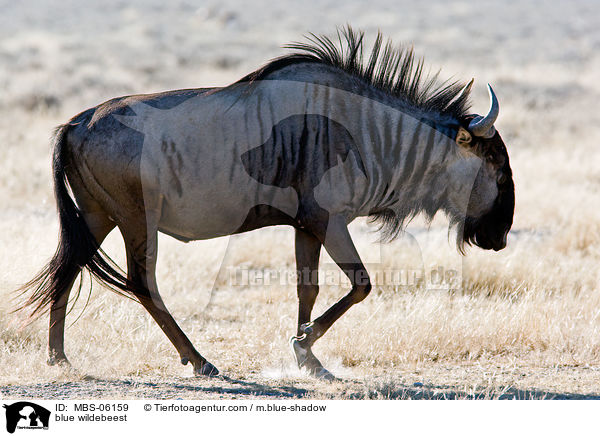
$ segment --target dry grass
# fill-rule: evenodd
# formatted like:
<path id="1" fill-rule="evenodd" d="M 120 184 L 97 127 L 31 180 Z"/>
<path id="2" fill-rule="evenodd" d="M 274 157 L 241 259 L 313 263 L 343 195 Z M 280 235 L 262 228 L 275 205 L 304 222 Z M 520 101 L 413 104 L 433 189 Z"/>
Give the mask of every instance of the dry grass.
<path id="1" fill-rule="evenodd" d="M 568 20 L 557 3 L 545 4 L 541 14 L 536 2 L 502 7 L 486 3 L 495 18 L 475 19 L 461 4 L 416 6 L 412 1 L 405 16 L 394 15 L 398 6 L 382 2 L 365 15 L 359 3 L 349 2 L 342 21 L 334 8 L 324 9 L 322 25 L 309 26 L 310 5 L 291 16 L 284 5 L 271 8 L 269 31 L 256 24 L 254 11 L 243 11 L 232 2 L 213 2 L 197 10 L 178 3 L 165 12 L 159 5 L 77 9 L 56 19 L 60 26 L 26 14 L 22 5 L 0 19 L 6 21 L 0 45 L 0 60 L 9 67 L 0 72 L 3 94 L 0 105 L 0 197 L 4 202 L 0 215 L 0 393 L 12 397 L 83 397 L 234 398 L 245 397 L 388 398 L 544 398 L 600 395 L 600 297 L 598 264 L 600 260 L 600 123 L 597 115 L 600 29 L 597 17 L 583 2 L 573 2 Z M 87 106 L 122 93 L 227 83 L 280 52 L 277 46 L 309 30 L 328 32 L 345 20 L 371 31 L 376 25 L 394 38 L 414 40 L 418 51 L 450 74 L 478 78 L 474 109 L 485 111 L 484 81 L 493 83 L 502 105 L 498 127 L 509 147 L 517 192 L 515 223 L 506 249 L 496 254 L 472 248 L 464 259 L 456 255 L 442 218 L 428 227 L 418 220 L 410 226 L 409 236 L 388 246 L 379 246 L 366 223 L 358 221 L 351 229 L 374 277 L 379 270 L 405 269 L 426 271 L 438 266 L 459 271 L 464 283 L 459 291 L 432 291 L 420 282 L 400 285 L 378 281 L 370 297 L 345 315 L 315 347 L 315 352 L 343 382 L 328 384 L 311 379 L 294 368 L 286 340 L 294 333 L 297 304 L 293 285 L 231 286 L 228 266 L 249 271 L 289 270 L 294 266 L 292 230 L 275 227 L 228 239 L 182 244 L 164 236 L 160 241 L 159 283 L 168 306 L 198 349 L 228 377 L 211 380 L 191 378 L 191 369 L 180 365 L 170 342 L 138 305 L 95 287 L 85 313 L 66 332 L 66 349 L 75 370 L 45 366 L 46 318 L 19 329 L 19 318 L 11 314 L 11 290 L 34 274 L 55 250 L 57 227 L 50 182 L 48 138 L 53 127 Z M 341 286 L 323 286 L 314 313 L 320 313 L 344 293 L 344 281 Z M 106 242 L 107 249 L 123 265 L 122 243 L 115 233 Z M 68 320 L 73 321 L 84 306 L 85 293 Z M 90 38 L 86 29 L 97 26 L 103 29 Z M 332 271 L 326 255 L 321 266 Z M 473 44 L 465 53 L 464 40 Z"/>

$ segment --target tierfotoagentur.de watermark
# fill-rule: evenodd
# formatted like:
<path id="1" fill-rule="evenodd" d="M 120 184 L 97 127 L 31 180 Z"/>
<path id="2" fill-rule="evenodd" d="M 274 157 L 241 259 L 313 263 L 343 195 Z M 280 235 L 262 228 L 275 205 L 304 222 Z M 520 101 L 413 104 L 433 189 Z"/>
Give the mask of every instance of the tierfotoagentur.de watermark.
<path id="1" fill-rule="evenodd" d="M 300 270 L 281 268 L 260 268 L 241 266 L 227 266 L 226 271 L 227 283 L 231 286 L 245 287 L 262 286 L 285 286 L 308 285 L 331 286 L 343 286 L 349 283 L 348 275 L 349 271 L 343 271 L 334 267 L 326 268 L 320 271 L 311 271 L 307 268 Z M 452 269 L 442 266 L 434 266 L 427 268 L 372 269 L 371 280 L 377 284 L 401 288 L 419 288 L 432 291 L 439 290 L 448 290 L 455 291 L 460 289 L 462 284 L 460 272 L 456 269 Z M 357 281 L 360 281 L 360 277 L 356 277 Z"/>

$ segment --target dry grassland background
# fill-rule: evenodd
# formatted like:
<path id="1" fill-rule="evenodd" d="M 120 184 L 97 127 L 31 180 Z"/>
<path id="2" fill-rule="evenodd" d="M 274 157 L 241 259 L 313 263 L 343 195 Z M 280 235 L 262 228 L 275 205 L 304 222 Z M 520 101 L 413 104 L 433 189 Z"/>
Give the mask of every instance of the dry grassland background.
<path id="1" fill-rule="evenodd" d="M 0 338 L 0 396 L 8 398 L 245 398 L 253 396 L 276 398 L 575 398 L 600 396 L 600 110 L 600 12 L 595 1 L 547 2 L 504 2 L 324 1 L 237 2 L 227 1 L 150 1 L 59 2 L 0 2 Z M 516 186 L 515 222 L 506 249 L 497 253 L 471 248 L 464 259 L 458 258 L 444 218 L 437 219 L 428 227 L 418 219 L 410 225 L 409 236 L 384 247 L 377 245 L 373 228 L 359 220 L 351 228 L 364 258 L 384 252 L 379 268 L 425 268 L 459 262 L 464 280 L 462 292 L 430 291 L 419 285 L 395 286 L 379 281 L 369 298 L 351 310 L 314 346 L 315 353 L 342 381 L 331 383 L 315 381 L 295 368 L 287 340 L 295 331 L 297 303 L 294 285 L 232 286 L 225 271 L 230 266 L 252 271 L 293 269 L 293 230 L 273 227 L 234 237 L 186 244 L 161 236 L 158 279 L 165 302 L 199 351 L 219 368 L 224 378 L 193 378 L 191 367 L 181 366 L 174 348 L 141 307 L 96 285 L 82 317 L 66 330 L 66 350 L 74 369 L 46 367 L 47 317 L 20 329 L 21 318 L 12 314 L 12 290 L 38 272 L 55 250 L 58 226 L 51 186 L 49 139 L 53 128 L 81 110 L 118 95 L 182 88 L 226 85 L 283 52 L 282 44 L 300 39 L 307 31 L 330 34 L 347 22 L 366 31 L 370 43 L 379 29 L 397 42 L 411 42 L 433 71 L 442 68 L 442 78 L 475 79 L 474 112 L 487 111 L 486 82 L 493 84 L 502 108 L 497 125 L 508 147 Z M 348 290 L 343 286 L 323 286 L 314 312 L 316 316 Z M 105 244 L 106 250 L 123 266 L 123 246 L 118 234 L 112 233 Z M 87 295 L 85 291 L 68 318 L 68 325 L 82 312 Z"/>

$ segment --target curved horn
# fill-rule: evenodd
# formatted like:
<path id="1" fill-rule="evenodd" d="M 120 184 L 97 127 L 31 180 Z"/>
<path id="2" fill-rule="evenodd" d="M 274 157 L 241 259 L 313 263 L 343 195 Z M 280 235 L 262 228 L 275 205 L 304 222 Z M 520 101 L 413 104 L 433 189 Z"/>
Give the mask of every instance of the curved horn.
<path id="1" fill-rule="evenodd" d="M 469 123 L 469 130 L 476 136 L 488 138 L 492 137 L 495 133 L 494 124 L 499 114 L 499 106 L 498 101 L 491 86 L 488 83 L 488 91 L 490 96 L 491 104 L 490 110 L 485 117 L 477 116 Z"/>

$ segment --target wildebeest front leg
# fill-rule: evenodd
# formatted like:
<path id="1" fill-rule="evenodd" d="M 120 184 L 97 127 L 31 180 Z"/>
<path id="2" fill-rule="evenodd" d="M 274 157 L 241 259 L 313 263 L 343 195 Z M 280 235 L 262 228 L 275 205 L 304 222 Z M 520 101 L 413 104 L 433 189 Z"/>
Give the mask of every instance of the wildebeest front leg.
<path id="1" fill-rule="evenodd" d="M 300 347 L 308 352 L 315 341 L 321 337 L 350 307 L 366 298 L 371 289 L 370 279 L 349 234 L 345 221 L 342 217 L 336 217 L 329 222 L 323 245 L 332 258 L 336 263 L 349 278 L 352 286 L 351 291 L 333 305 L 322 315 L 313 321 L 300 326 L 302 336 L 298 337 L 295 346 Z M 331 374 L 320 365 L 315 357 L 315 366 L 310 368 L 315 375 L 327 378 L 334 378 Z"/>
<path id="2" fill-rule="evenodd" d="M 322 245 L 318 238 L 307 232 L 297 229 L 296 232 L 295 243 L 297 274 L 298 280 L 297 287 L 299 303 L 297 336 L 292 337 L 290 341 L 293 350 L 299 367 L 306 368 L 314 374 L 319 374 L 323 369 L 322 365 L 312 352 L 310 346 L 306 347 L 300 346 L 299 342 L 305 334 L 302 327 L 306 323 L 310 322 L 312 309 L 319 291 L 318 280 L 318 266 L 321 247 Z"/>
<path id="3" fill-rule="evenodd" d="M 175 347 L 180 355 L 181 361 L 184 365 L 191 361 L 195 374 L 212 376 L 218 374 L 218 369 L 201 356 L 170 314 L 158 292 L 155 274 L 157 255 L 157 236 L 156 231 L 147 236 L 131 237 L 122 232 L 126 243 L 128 274 L 131 281 L 142 286 L 145 292 L 136 292 L 136 297 L 157 323 Z"/>

